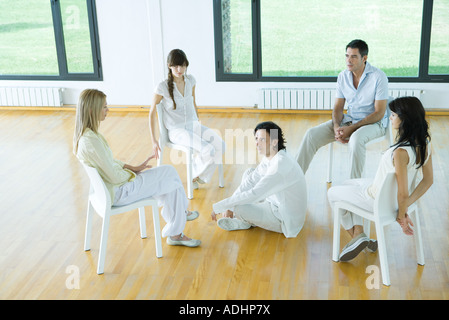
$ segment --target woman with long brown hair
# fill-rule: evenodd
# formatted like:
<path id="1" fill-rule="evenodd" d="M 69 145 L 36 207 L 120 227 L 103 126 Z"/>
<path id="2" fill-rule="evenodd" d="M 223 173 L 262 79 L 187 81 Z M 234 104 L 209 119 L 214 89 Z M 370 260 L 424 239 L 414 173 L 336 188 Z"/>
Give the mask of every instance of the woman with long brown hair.
<path id="1" fill-rule="evenodd" d="M 383 155 L 374 179 L 353 179 L 346 181 L 343 185 L 331 187 L 328 192 L 328 198 L 331 208 L 336 201 L 347 201 L 367 210 L 372 211 L 378 191 L 385 177 L 388 172 L 395 172 L 398 188 L 397 198 L 398 204 L 398 210 L 397 221 L 405 234 L 413 235 L 413 224 L 407 213 L 407 208 L 421 197 L 430 187 L 433 183 L 433 173 L 429 129 L 425 116 L 425 110 L 419 99 L 415 97 L 401 97 L 392 101 L 389 105 L 391 112 L 390 119 L 392 128 L 397 130 L 396 142 Z M 363 223 L 362 218 L 347 211 L 342 217 L 342 224 L 353 239 L 343 248 L 340 257 L 340 261 L 348 261 L 354 258 L 366 247 L 371 251 L 375 251 L 378 243 L 368 238 L 363 231 Z M 414 187 L 418 171 L 422 171 L 422 180 Z"/>
<path id="2" fill-rule="evenodd" d="M 163 122 L 168 131 L 169 138 L 172 143 L 190 147 L 195 150 L 195 160 L 193 163 L 192 174 L 194 178 L 195 188 L 198 187 L 197 183 L 205 183 L 209 182 L 218 164 L 222 162 L 222 157 L 225 146 L 224 142 L 218 134 L 209 128 L 201 124 L 199 121 L 195 97 L 196 79 L 191 75 L 186 73 L 189 62 L 184 52 L 179 49 L 174 49 L 169 54 L 167 59 L 168 71 L 168 77 L 156 87 L 149 115 L 150 129 L 154 152 L 157 158 L 161 149 L 155 134 L 156 120 L 156 105 L 161 103 L 164 110 Z"/>

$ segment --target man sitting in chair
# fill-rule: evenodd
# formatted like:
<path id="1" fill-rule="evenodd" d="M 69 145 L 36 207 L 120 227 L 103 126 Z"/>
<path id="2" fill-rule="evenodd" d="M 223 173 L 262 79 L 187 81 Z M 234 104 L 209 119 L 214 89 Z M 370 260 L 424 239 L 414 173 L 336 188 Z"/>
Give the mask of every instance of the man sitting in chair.
<path id="1" fill-rule="evenodd" d="M 254 131 L 258 153 L 264 157 L 257 167 L 246 170 L 240 185 L 231 197 L 218 202 L 213 205 L 212 220 L 217 221 L 216 213 L 223 213 L 223 218 L 219 219 L 217 223 L 220 228 L 229 231 L 247 229 L 256 226 L 272 231 L 282 233 L 288 238 L 297 236 L 304 224 L 307 205 L 307 199 L 306 184 L 303 172 L 292 157 L 286 151 L 285 142 L 281 128 L 274 123 L 270 121 L 258 124 Z"/>
<path id="2" fill-rule="evenodd" d="M 388 95 L 388 80 L 384 72 L 372 66 L 367 62 L 368 54 L 368 46 L 364 41 L 356 39 L 350 42 L 346 48 L 346 63 L 347 69 L 338 74 L 336 96 L 331 120 L 309 129 L 302 140 L 296 159 L 305 174 L 315 154 L 319 148 L 332 142 L 338 141 L 349 145 L 350 155 L 350 178 L 360 178 L 364 169 L 366 150 L 366 143 L 385 134 L 388 121 L 386 110 Z M 348 105 L 348 111 L 346 115 L 343 112 L 346 101 Z"/>

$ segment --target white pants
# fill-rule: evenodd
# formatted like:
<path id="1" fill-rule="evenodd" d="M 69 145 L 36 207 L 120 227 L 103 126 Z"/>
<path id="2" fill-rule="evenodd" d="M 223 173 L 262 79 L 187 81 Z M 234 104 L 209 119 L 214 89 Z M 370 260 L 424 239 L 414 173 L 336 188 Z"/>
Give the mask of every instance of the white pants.
<path id="1" fill-rule="evenodd" d="M 190 147 L 194 149 L 195 153 L 192 168 L 192 174 L 194 178 L 198 177 L 205 182 L 209 182 L 218 164 L 222 164 L 222 158 L 225 148 L 225 144 L 221 137 L 213 130 L 200 124 L 198 121 L 193 123 L 193 127 L 188 129 L 180 128 L 169 130 L 169 138 L 172 143 Z"/>
<path id="2" fill-rule="evenodd" d="M 153 197 L 158 201 L 158 205 L 163 207 L 161 212 L 162 216 L 167 223 L 161 232 L 163 237 L 178 235 L 183 232 L 186 222 L 186 212 L 188 205 L 188 200 L 185 194 L 185 190 L 177 172 L 174 167 L 167 165 L 163 165 L 158 167 L 149 169 L 138 174 L 134 180 L 123 185 L 116 190 L 115 194 L 114 205 L 119 206 L 125 205 L 148 197 Z"/>
<path id="3" fill-rule="evenodd" d="M 248 223 L 252 226 L 256 226 L 264 229 L 280 233 L 282 233 L 281 222 L 275 215 L 277 208 L 269 202 L 265 200 L 257 203 L 241 205 L 234 206 L 234 217 Z M 242 183 L 246 182 L 246 178 L 255 168 L 251 168 L 246 170 L 244 174 L 242 179 Z"/>
<path id="4" fill-rule="evenodd" d="M 338 201 L 346 201 L 368 211 L 373 211 L 374 203 L 374 199 L 367 194 L 367 188 L 371 185 L 372 181 L 371 179 L 351 179 L 346 181 L 341 185 L 331 187 L 328 191 L 328 200 L 333 211 L 334 209 L 334 203 Z M 354 225 L 359 225 L 363 226 L 363 218 L 346 210 L 346 212 L 342 216 L 341 222 L 345 230 L 350 230 Z"/>
<path id="5" fill-rule="evenodd" d="M 386 130 L 379 120 L 379 122 L 369 125 L 363 126 L 358 129 L 351 135 L 348 143 L 350 154 L 350 178 L 352 179 L 361 178 L 365 164 L 366 150 L 366 145 L 369 141 L 382 136 L 385 135 Z M 332 142 L 335 142 L 335 132 L 334 134 L 332 119 L 315 127 L 308 129 L 303 139 L 297 155 L 296 159 L 305 174 L 315 154 L 319 148 Z"/>

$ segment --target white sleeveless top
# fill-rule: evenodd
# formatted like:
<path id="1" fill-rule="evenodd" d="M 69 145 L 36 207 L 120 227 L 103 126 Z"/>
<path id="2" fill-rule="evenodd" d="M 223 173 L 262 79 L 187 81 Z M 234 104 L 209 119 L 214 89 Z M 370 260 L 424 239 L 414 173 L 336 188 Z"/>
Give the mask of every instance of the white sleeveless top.
<path id="1" fill-rule="evenodd" d="M 375 199 L 383 181 L 387 173 L 395 171 L 393 160 L 393 152 L 395 149 L 395 147 L 390 147 L 383 155 L 374 179 L 373 183 L 368 187 L 367 192 L 369 196 Z M 409 161 L 407 165 L 408 185 L 409 194 L 413 192 L 418 171 L 416 161 L 416 156 L 414 151 L 412 147 L 407 146 L 398 147 L 407 151 L 409 157 Z M 430 156 L 431 152 L 431 145 L 432 144 L 428 143 L 427 148 L 427 157 L 424 164 L 426 164 Z"/>

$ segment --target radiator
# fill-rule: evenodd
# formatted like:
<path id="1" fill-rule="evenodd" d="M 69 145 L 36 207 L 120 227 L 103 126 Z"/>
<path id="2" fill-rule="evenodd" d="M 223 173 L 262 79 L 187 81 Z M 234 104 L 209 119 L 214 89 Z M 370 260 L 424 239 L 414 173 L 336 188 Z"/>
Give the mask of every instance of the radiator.
<path id="1" fill-rule="evenodd" d="M 393 90 L 389 90 L 389 95 L 394 98 L 406 96 L 414 96 L 420 99 L 423 92 L 423 90 L 417 89 L 391 89 Z"/>
<path id="2" fill-rule="evenodd" d="M 328 109 L 328 110 L 332 109 L 335 97 L 335 89 L 333 88 L 308 89 L 288 88 L 281 88 L 277 89 L 271 88 L 262 88 L 259 93 L 259 102 L 258 107 L 262 109 Z"/>
<path id="3" fill-rule="evenodd" d="M 258 108 L 263 109 L 291 109 L 314 110 L 330 110 L 334 107 L 335 93 L 335 88 L 264 88 L 259 90 L 258 97 Z M 420 89 L 393 89 L 389 91 L 389 95 L 394 98 L 402 96 L 415 96 L 419 98 L 422 92 Z"/>
<path id="4" fill-rule="evenodd" d="M 0 106 L 9 106 L 32 107 L 36 106 L 47 107 L 61 107 L 63 104 L 62 96 L 63 88 L 39 87 L 0 87 Z"/>

